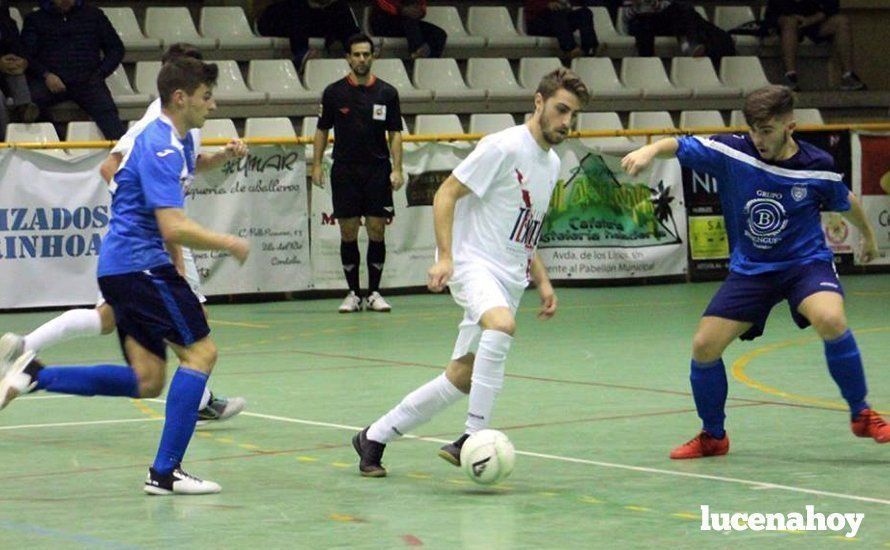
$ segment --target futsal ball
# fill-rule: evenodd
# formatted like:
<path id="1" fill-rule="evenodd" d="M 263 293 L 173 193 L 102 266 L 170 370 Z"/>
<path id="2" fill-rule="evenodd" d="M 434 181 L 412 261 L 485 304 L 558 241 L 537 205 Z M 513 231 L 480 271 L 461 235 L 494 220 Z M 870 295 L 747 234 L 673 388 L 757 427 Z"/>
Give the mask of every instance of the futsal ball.
<path id="1" fill-rule="evenodd" d="M 513 445 L 505 434 L 497 430 L 485 429 L 472 434 L 463 444 L 460 456 L 461 464 L 467 476 L 475 482 L 484 485 L 495 484 L 509 477 L 515 466 L 515 451 Z"/>

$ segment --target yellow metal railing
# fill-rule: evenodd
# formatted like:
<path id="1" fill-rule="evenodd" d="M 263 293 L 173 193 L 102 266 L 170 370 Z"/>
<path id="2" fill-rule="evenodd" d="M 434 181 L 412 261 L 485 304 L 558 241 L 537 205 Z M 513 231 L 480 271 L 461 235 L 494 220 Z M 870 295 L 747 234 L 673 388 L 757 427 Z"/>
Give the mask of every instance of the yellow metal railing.
<path id="1" fill-rule="evenodd" d="M 713 127 L 616 130 L 588 130 L 569 133 L 569 138 L 591 138 L 645 136 L 649 137 L 667 135 L 714 134 L 723 133 L 744 132 L 748 130 L 747 126 L 722 127 Z M 10 148 L 31 149 L 100 149 L 111 148 L 117 142 L 109 140 L 100 141 L 42 142 L 0 142 L 0 149 Z M 890 131 L 890 123 L 876 123 L 865 123 L 810 125 L 800 125 L 797 129 L 801 131 L 839 131 L 848 130 L 871 131 Z M 475 133 L 473 134 L 404 134 L 403 142 L 477 141 L 486 134 Z M 314 137 L 297 137 L 295 138 L 243 138 L 244 142 L 250 145 L 312 145 Z M 230 140 L 226 138 L 202 139 L 201 146 L 223 146 Z"/>

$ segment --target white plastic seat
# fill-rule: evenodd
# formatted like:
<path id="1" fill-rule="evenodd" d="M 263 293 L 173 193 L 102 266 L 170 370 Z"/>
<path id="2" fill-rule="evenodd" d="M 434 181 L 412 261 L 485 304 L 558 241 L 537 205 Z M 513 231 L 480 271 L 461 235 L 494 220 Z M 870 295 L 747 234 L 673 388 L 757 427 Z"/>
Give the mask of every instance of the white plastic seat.
<path id="1" fill-rule="evenodd" d="M 467 24 L 470 35 L 486 38 L 488 46 L 505 48 L 516 47 L 535 47 L 538 43 L 537 37 L 522 36 L 517 32 L 506 7 L 489 7 L 471 6 L 468 11 Z"/>
<path id="2" fill-rule="evenodd" d="M 188 9 L 184 7 L 147 7 L 145 14 L 145 27 L 146 35 L 152 38 L 160 39 L 166 45 L 178 42 L 186 42 L 203 49 L 216 48 L 217 44 L 216 38 L 204 37 L 198 33 Z"/>
<path id="3" fill-rule="evenodd" d="M 639 98 L 642 94 L 642 90 L 635 88 L 629 88 L 624 86 L 619 79 L 610 58 L 602 57 L 583 57 L 573 60 L 572 68 L 587 86 L 592 98 L 609 99 Z"/>
<path id="4" fill-rule="evenodd" d="M 286 117 L 270 117 L 268 118 L 247 118 L 245 124 L 245 130 L 244 137 L 296 138 L 296 133 L 290 119 Z"/>
<path id="5" fill-rule="evenodd" d="M 157 84 L 157 77 L 161 67 L 161 61 L 141 61 L 136 63 L 134 82 L 136 90 L 140 93 L 149 95 L 154 98 L 158 97 Z"/>
<path id="6" fill-rule="evenodd" d="M 628 129 L 675 129 L 676 127 L 670 115 L 667 111 L 647 111 L 645 112 L 631 112 L 629 116 Z M 630 140 L 640 143 L 647 143 L 647 136 L 631 136 Z M 660 139 L 664 136 L 652 136 L 653 141 Z"/>
<path id="7" fill-rule="evenodd" d="M 517 14 L 515 21 L 515 26 L 520 36 L 533 36 L 537 41 L 537 45 L 543 48 L 558 48 L 558 41 L 555 37 L 547 36 L 543 36 L 529 35 L 527 31 L 525 19 L 525 12 L 524 7 L 518 7 Z"/>
<path id="8" fill-rule="evenodd" d="M 520 85 L 532 91 L 536 90 L 541 79 L 547 74 L 555 70 L 563 67 L 561 61 L 556 57 L 524 57 L 520 60 L 519 69 L 519 81 Z"/>
<path id="9" fill-rule="evenodd" d="M 213 94 L 218 103 L 243 103 L 258 104 L 266 102 L 266 94 L 263 92 L 250 90 L 245 83 L 238 65 L 236 61 L 232 60 L 225 60 L 221 61 L 213 61 L 219 66 L 219 75 L 216 88 L 214 90 Z"/>
<path id="10" fill-rule="evenodd" d="M 728 31 L 755 20 L 755 15 L 750 6 L 716 6 L 714 20 L 714 24 L 721 29 Z M 757 45 L 759 41 L 757 37 L 745 35 L 733 35 L 736 44 L 742 46 L 753 46 Z"/>
<path id="11" fill-rule="evenodd" d="M 487 96 L 490 100 L 517 99 L 530 99 L 528 91 L 520 86 L 516 80 L 509 62 L 504 58 L 470 58 L 467 64 L 467 82 L 471 89 L 487 90 Z"/>
<path id="12" fill-rule="evenodd" d="M 576 127 L 578 131 L 587 130 L 623 130 L 624 128 L 617 113 L 613 112 L 583 112 L 578 115 Z M 625 136 L 615 136 L 611 137 L 582 138 L 581 143 L 590 148 L 616 153 L 622 153 L 627 152 L 638 147 L 638 145 Z"/>
<path id="13" fill-rule="evenodd" d="M 147 38 L 139 26 L 133 9 L 129 7 L 102 7 L 101 9 L 105 14 L 120 37 L 124 45 L 127 50 L 158 50 L 161 46 L 161 40 L 154 38 Z"/>
<path id="14" fill-rule="evenodd" d="M 212 139 L 222 138 L 223 139 L 231 139 L 239 137 L 233 121 L 227 118 L 219 119 L 207 119 L 201 129 L 201 135 L 202 141 Z M 204 154 L 212 154 L 220 150 L 222 146 L 202 146 L 200 152 Z"/>
<path id="15" fill-rule="evenodd" d="M 463 134 L 464 130 L 458 116 L 454 114 L 441 114 L 425 115 L 421 114 L 416 116 L 415 123 L 415 134 Z"/>
<path id="16" fill-rule="evenodd" d="M 252 31 L 250 25 L 242 8 L 237 6 L 231 7 L 201 7 L 199 29 L 202 35 L 209 38 L 214 38 L 218 40 L 220 48 L 241 48 L 246 49 L 271 47 L 272 42 L 271 38 L 256 36 Z"/>
<path id="17" fill-rule="evenodd" d="M 373 74 L 380 78 L 394 87 L 398 90 L 400 100 L 404 102 L 425 101 L 430 101 L 432 98 L 432 91 L 428 90 L 420 90 L 414 87 L 409 78 L 404 65 L 401 59 L 396 59 L 388 58 L 386 59 L 377 59 L 374 63 L 372 68 Z"/>
<path id="18" fill-rule="evenodd" d="M 18 123 L 11 123 L 7 125 L 6 132 L 6 140 L 9 142 L 29 142 L 52 143 L 61 141 L 57 133 L 53 124 L 48 122 L 26 124 Z"/>
<path id="19" fill-rule="evenodd" d="M 692 90 L 688 88 L 678 88 L 669 81 L 661 61 L 658 57 L 628 57 L 623 59 L 621 70 L 621 79 L 627 87 L 643 89 L 643 97 L 648 99 L 669 98 L 689 98 L 692 94 Z"/>
<path id="20" fill-rule="evenodd" d="M 350 71 L 349 66 L 345 59 L 312 59 L 307 62 L 304 77 L 304 83 L 307 89 L 311 91 L 320 94 L 330 84 L 345 77 Z"/>
<path id="21" fill-rule="evenodd" d="M 722 58 L 720 72 L 720 77 L 724 84 L 742 89 L 744 94 L 770 84 L 766 76 L 761 63 L 757 57 L 751 56 L 734 56 Z"/>
<path id="22" fill-rule="evenodd" d="M 592 12 L 593 16 L 594 26 L 598 41 L 607 48 L 628 48 L 635 46 L 635 41 L 633 37 L 620 34 L 615 27 L 608 9 L 604 7 L 599 6 L 589 8 Z"/>
<path id="23" fill-rule="evenodd" d="M 470 36 L 466 30 L 456 7 L 452 6 L 428 6 L 424 21 L 438 26 L 444 30 L 448 36 L 446 46 L 446 52 L 452 48 L 483 48 L 486 44 L 486 39 L 478 36 Z"/>
<path id="24" fill-rule="evenodd" d="M 123 106 L 147 106 L 150 102 L 152 98 L 149 94 L 137 93 L 133 90 L 125 71 L 123 65 L 119 65 L 111 75 L 106 78 L 106 83 L 111 93 L 116 105 Z"/>
<path id="25" fill-rule="evenodd" d="M 370 5 L 363 8 L 361 21 L 359 26 L 363 29 L 366 29 L 369 35 L 386 50 L 388 55 L 396 57 L 407 57 L 408 49 L 407 39 L 404 37 L 381 37 L 374 34 L 371 25 L 371 15 L 372 9 Z"/>
<path id="26" fill-rule="evenodd" d="M 66 136 L 66 141 L 102 141 L 106 139 L 96 123 L 92 121 L 72 121 L 67 123 Z"/>
<path id="27" fill-rule="evenodd" d="M 680 128 L 713 127 L 725 127 L 726 124 L 720 112 L 716 110 L 691 110 L 689 111 L 682 111 L 680 115 Z"/>
<path id="28" fill-rule="evenodd" d="M 740 97 L 742 92 L 740 88 L 723 84 L 718 78 L 710 59 L 706 57 L 674 57 L 671 66 L 671 79 L 675 86 L 682 88 L 692 88 L 694 98 L 713 97 Z"/>
<path id="29" fill-rule="evenodd" d="M 515 126 L 516 124 L 514 117 L 508 113 L 479 113 L 470 115 L 469 124 L 469 133 L 485 133 L 483 134 L 493 133 Z"/>
<path id="30" fill-rule="evenodd" d="M 252 90 L 266 93 L 271 104 L 284 104 L 305 101 L 318 101 L 318 94 L 306 90 L 300 81 L 296 69 L 290 59 L 272 59 L 270 60 L 253 60 L 249 62 L 247 83 Z"/>
<path id="31" fill-rule="evenodd" d="M 425 59 L 417 59 L 414 64 L 414 82 L 419 89 L 432 90 L 435 100 L 484 100 L 486 94 L 484 90 L 470 89 L 465 83 L 455 60 L 450 58 L 433 59 L 427 58 Z"/>

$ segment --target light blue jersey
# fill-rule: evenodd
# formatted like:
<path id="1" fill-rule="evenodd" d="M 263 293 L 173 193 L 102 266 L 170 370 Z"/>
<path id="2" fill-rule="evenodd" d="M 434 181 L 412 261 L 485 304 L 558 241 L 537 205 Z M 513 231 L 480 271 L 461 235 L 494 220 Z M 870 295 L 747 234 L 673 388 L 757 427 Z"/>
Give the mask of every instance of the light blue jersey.
<path id="1" fill-rule="evenodd" d="M 792 158 L 782 161 L 766 161 L 759 154 L 749 135 L 718 135 L 711 138 L 680 137 L 677 157 L 682 165 L 716 177 L 731 251 L 730 271 L 750 275 L 784 270 L 793 266 L 816 261 L 833 261 L 833 254 L 827 245 L 821 223 L 820 211 L 845 211 L 850 208 L 849 191 L 842 181 L 842 174 L 836 172 L 833 159 L 829 154 L 806 142 L 798 141 L 799 150 Z"/>
<path id="2" fill-rule="evenodd" d="M 155 215 L 156 209 L 184 207 L 184 190 L 193 177 L 195 166 L 195 144 L 191 133 L 180 139 L 170 119 L 162 114 L 156 121 L 151 123 L 136 139 L 124 165 L 115 175 L 116 186 L 112 201 L 112 213 L 108 232 L 103 240 L 98 265 L 98 277 L 141 271 L 172 263 L 165 249 Z"/>

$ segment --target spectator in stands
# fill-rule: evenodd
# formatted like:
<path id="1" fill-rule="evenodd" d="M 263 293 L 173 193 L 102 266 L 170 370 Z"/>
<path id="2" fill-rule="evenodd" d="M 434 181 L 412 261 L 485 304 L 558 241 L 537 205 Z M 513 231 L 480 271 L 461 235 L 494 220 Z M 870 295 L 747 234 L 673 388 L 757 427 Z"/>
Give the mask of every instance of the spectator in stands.
<path id="1" fill-rule="evenodd" d="M 524 0 L 524 14 L 527 34 L 535 36 L 547 36 L 557 38 L 564 58 L 571 59 L 582 56 L 595 55 L 598 45 L 598 40 L 594 29 L 592 12 L 587 8 L 585 0 Z M 575 30 L 580 34 L 580 46 L 574 36 Z"/>
<path id="2" fill-rule="evenodd" d="M 11 119 L 7 110 L 7 96 L 11 98 L 16 119 L 26 122 L 33 122 L 38 114 L 38 109 L 32 101 L 24 74 L 28 64 L 23 55 L 22 47 L 17 26 L 10 14 L 7 0 L 0 0 L 0 141 L 5 139 L 6 126 Z"/>
<path id="3" fill-rule="evenodd" d="M 83 0 L 41 0 L 40 9 L 29 13 L 25 16 L 22 34 L 25 55 L 28 61 L 29 84 L 34 102 L 40 107 L 42 116 L 48 119 L 47 109 L 53 105 L 66 100 L 72 100 L 87 112 L 97 124 L 106 139 L 117 139 L 124 134 L 125 128 L 119 117 L 117 108 L 105 80 L 123 60 L 124 47 L 117 33 L 103 12 L 95 6 L 85 4 Z"/>
<path id="4" fill-rule="evenodd" d="M 344 46 L 349 37 L 360 32 L 355 15 L 345 0 L 285 0 L 272 3 L 262 12 L 257 21 L 257 29 L 261 35 L 288 38 L 295 66 L 303 73 L 307 61 L 321 56 L 320 51 L 309 47 L 309 37 L 324 37 L 326 50 L 336 41 Z"/>
<path id="5" fill-rule="evenodd" d="M 412 59 L 431 57 L 441 57 L 447 38 L 447 34 L 444 30 L 437 26 L 422 20 L 426 14 L 426 0 L 375 0 L 370 19 L 370 25 L 372 34 L 385 37 L 406 37 Z"/>
<path id="6" fill-rule="evenodd" d="M 686 55 L 699 56 L 708 55 L 717 66 L 723 56 L 735 55 L 735 46 L 730 34 L 712 24 L 700 16 L 691 5 L 681 1 L 669 0 L 625 0 L 624 5 L 625 24 L 630 34 L 634 36 L 639 55 L 646 57 L 654 56 L 655 36 L 675 36 L 680 43 L 682 53 Z"/>
<path id="7" fill-rule="evenodd" d="M 798 43 L 807 37 L 817 44 L 833 41 L 839 55 L 844 73 L 841 80 L 840 89 L 847 91 L 864 90 L 866 86 L 855 73 L 853 58 L 853 41 L 850 23 L 847 16 L 839 13 L 839 0 L 769 0 L 765 17 L 765 22 L 768 27 L 779 28 L 785 72 L 785 83 L 795 91 L 799 91 L 797 65 Z"/>

